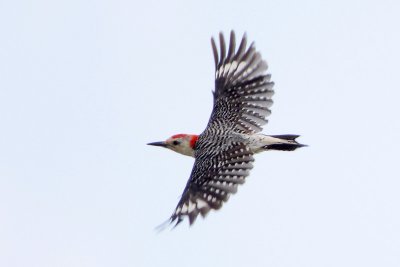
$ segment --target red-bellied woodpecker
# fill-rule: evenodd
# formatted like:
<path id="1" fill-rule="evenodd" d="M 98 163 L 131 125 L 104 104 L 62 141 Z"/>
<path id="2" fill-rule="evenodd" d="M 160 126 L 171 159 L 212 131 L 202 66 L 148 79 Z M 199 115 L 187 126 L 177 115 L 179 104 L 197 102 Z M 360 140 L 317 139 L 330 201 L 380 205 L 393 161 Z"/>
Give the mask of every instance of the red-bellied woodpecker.
<path id="1" fill-rule="evenodd" d="M 215 75 L 214 106 L 207 127 L 200 135 L 186 134 L 180 134 L 174 135 L 165 141 L 149 143 L 148 145 L 164 147 L 196 159 L 189 179 L 178 204 L 169 221 L 178 224 L 187 216 L 191 226 L 200 213 L 203 217 L 212 209 L 219 209 L 228 199 L 231 194 L 236 193 L 238 185 L 243 184 L 253 166 L 254 159 L 253 155 L 260 152 L 270 150 L 277 150 L 292 151 L 305 145 L 300 144 L 295 140 L 299 135 L 266 135 L 259 133 L 267 122 L 266 118 L 271 112 L 273 89 L 274 83 L 270 81 L 271 75 L 265 73 L 267 69 L 267 64 L 261 57 L 260 53 L 256 51 L 253 43 L 246 49 L 247 38 L 244 34 L 238 49 L 236 51 L 235 34 L 231 31 L 229 47 L 227 51 L 223 33 L 219 34 L 220 48 L 218 53 L 215 41 L 211 39 L 216 71 Z"/>

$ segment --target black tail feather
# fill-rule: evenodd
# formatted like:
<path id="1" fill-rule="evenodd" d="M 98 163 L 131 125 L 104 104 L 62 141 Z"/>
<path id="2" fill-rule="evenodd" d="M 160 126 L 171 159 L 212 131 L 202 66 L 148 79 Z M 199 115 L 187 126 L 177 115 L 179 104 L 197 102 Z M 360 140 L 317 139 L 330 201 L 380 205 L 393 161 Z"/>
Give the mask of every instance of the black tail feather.
<path id="1" fill-rule="evenodd" d="M 282 139 L 295 141 L 294 140 L 297 138 L 301 136 L 299 135 L 285 134 L 287 135 L 269 135 L 272 137 Z"/>
<path id="2" fill-rule="evenodd" d="M 266 146 L 265 149 L 270 150 L 274 150 L 289 151 L 293 151 L 298 148 L 303 147 L 308 145 L 299 144 L 299 143 L 290 144 L 286 144 L 282 143 L 283 144 L 274 144 Z"/>
<path id="3" fill-rule="evenodd" d="M 270 150 L 293 151 L 296 150 L 298 148 L 308 146 L 303 144 L 298 143 L 295 139 L 299 137 L 301 135 L 297 135 L 287 134 L 285 135 L 269 135 L 272 137 L 289 141 L 288 143 L 278 143 L 269 145 L 264 147 L 265 149 Z"/>

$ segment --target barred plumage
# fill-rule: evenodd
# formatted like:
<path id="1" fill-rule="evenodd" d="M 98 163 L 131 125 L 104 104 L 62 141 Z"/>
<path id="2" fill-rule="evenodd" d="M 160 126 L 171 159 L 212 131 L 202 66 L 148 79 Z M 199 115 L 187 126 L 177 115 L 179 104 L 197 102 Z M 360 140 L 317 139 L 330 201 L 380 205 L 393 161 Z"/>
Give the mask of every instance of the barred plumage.
<path id="1" fill-rule="evenodd" d="M 254 43 L 246 50 L 247 37 L 244 35 L 238 49 L 235 54 L 235 33 L 231 31 L 229 51 L 227 56 L 225 56 L 225 41 L 222 32 L 220 35 L 220 57 L 214 39 L 211 39 L 215 62 L 216 72 L 215 77 L 214 108 L 209 123 L 206 129 L 210 131 L 218 124 L 217 129 L 222 123 L 227 131 L 233 131 L 248 134 L 259 132 L 262 130 L 262 126 L 267 123 L 266 117 L 271 113 L 270 108 L 273 103 L 271 99 L 274 93 L 273 88 L 274 83 L 270 81 L 271 76 L 264 73 L 267 69 L 267 63 L 261 57 L 260 53 L 255 50 Z"/>
<path id="2" fill-rule="evenodd" d="M 270 81 L 271 76 L 265 73 L 267 69 L 267 64 L 261 57 L 260 53 L 256 51 L 253 43 L 247 48 L 247 38 L 245 33 L 236 51 L 235 33 L 231 31 L 228 52 L 227 51 L 224 36 L 220 32 L 219 39 L 219 52 L 213 37 L 211 41 L 215 64 L 215 89 L 213 93 L 214 101 L 213 110 L 206 128 L 199 136 L 182 134 L 175 135 L 163 142 L 154 142 L 148 144 L 168 148 L 182 154 L 195 157 L 195 162 L 191 174 L 176 209 L 170 218 L 168 222 L 178 224 L 186 217 L 190 218 L 188 223 L 192 224 L 200 213 L 203 217 L 212 209 L 219 209 L 228 199 L 230 195 L 236 193 L 238 185 L 243 184 L 253 166 L 254 159 L 253 154 L 268 150 L 283 150 L 290 151 L 303 146 L 295 141 L 298 135 L 289 135 L 269 136 L 258 133 L 267 122 L 266 117 L 270 115 L 270 108 L 273 103 L 271 99 L 274 93 L 273 89 L 274 83 Z"/>
<path id="3" fill-rule="evenodd" d="M 226 146 L 225 150 L 203 148 L 202 144 L 207 142 L 206 138 L 199 136 L 204 139 L 199 142 L 199 147 L 195 152 L 195 163 L 192 172 L 179 202 L 174 213 L 171 217 L 171 222 L 177 220 L 177 224 L 182 221 L 183 216 L 188 216 L 191 225 L 199 213 L 204 217 L 210 209 L 219 209 L 225 201 L 229 198 L 230 194 L 235 193 L 238 185 L 244 183 L 244 178 L 249 175 L 249 170 L 253 167 L 252 162 L 254 161 L 253 154 L 245 144 L 241 143 L 237 143 L 233 142 Z"/>
<path id="4" fill-rule="evenodd" d="M 220 57 L 215 42 L 211 39 L 215 62 L 216 71 L 215 78 L 214 105 L 210 119 L 206 128 L 197 141 L 195 149 L 195 163 L 189 180 L 174 213 L 171 217 L 171 222 L 181 222 L 184 216 L 188 216 L 191 225 L 199 214 L 205 216 L 210 209 L 219 209 L 224 202 L 228 200 L 230 194 L 236 193 L 238 185 L 244 183 L 245 179 L 249 174 L 249 170 L 253 167 L 253 154 L 245 143 L 240 142 L 240 136 L 234 133 L 248 134 L 258 132 L 262 130 L 261 126 L 268 122 L 264 118 L 270 114 L 269 108 L 272 104 L 273 84 L 270 80 L 270 75 L 264 75 L 268 65 L 261 58 L 260 53 L 256 52 L 253 44 L 246 50 L 247 39 L 245 34 L 237 51 L 235 51 L 235 33 L 231 31 L 229 49 L 227 57 L 224 36 L 220 33 Z"/>

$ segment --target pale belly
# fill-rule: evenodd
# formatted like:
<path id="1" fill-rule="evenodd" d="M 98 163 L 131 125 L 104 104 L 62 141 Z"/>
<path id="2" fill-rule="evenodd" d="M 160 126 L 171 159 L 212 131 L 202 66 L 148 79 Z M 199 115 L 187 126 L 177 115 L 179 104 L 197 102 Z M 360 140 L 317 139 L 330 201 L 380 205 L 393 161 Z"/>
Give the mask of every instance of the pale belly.
<path id="1" fill-rule="evenodd" d="M 258 134 L 250 135 L 241 134 L 240 136 L 243 140 L 244 143 L 246 143 L 253 153 L 257 153 L 268 150 L 268 146 L 270 145 L 286 143 L 290 143 L 290 141 L 288 140 L 277 138 L 270 136 L 262 134 Z"/>

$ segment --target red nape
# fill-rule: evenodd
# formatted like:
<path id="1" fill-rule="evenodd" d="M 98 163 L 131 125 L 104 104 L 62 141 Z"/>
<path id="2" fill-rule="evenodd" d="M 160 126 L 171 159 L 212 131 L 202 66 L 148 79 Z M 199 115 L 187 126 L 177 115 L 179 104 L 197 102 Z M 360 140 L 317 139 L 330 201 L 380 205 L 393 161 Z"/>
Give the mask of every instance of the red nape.
<path id="1" fill-rule="evenodd" d="M 177 135 L 173 135 L 171 138 L 175 139 L 176 138 L 182 138 L 188 135 L 186 134 L 175 134 Z"/>
<path id="2" fill-rule="evenodd" d="M 195 146 L 195 145 L 198 139 L 198 135 L 191 135 L 190 144 L 191 148 L 193 148 L 194 150 Z"/>

